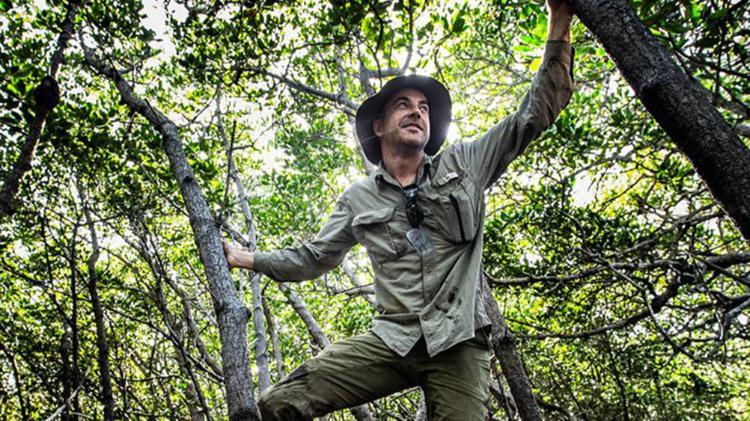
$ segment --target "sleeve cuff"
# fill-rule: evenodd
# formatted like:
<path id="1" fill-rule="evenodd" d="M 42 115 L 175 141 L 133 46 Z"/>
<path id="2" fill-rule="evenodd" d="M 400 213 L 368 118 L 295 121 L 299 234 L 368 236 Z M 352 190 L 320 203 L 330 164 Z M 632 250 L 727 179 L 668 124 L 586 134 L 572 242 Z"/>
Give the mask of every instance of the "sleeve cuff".
<path id="1" fill-rule="evenodd" d="M 271 260 L 270 253 L 266 252 L 255 252 L 253 258 L 253 271 L 260 272 L 266 274 L 268 273 L 268 270 L 271 264 Z"/>
<path id="2" fill-rule="evenodd" d="M 546 40 L 543 61 L 543 65 L 546 65 L 551 62 L 555 61 L 568 66 L 571 80 L 574 80 L 573 74 L 575 51 L 570 42 L 561 40 Z"/>
<path id="3" fill-rule="evenodd" d="M 566 64 L 571 62 L 573 55 L 573 48 L 569 42 L 560 40 L 548 40 L 545 45 L 544 56 L 543 60 L 545 63 L 551 61 L 559 61 Z"/>

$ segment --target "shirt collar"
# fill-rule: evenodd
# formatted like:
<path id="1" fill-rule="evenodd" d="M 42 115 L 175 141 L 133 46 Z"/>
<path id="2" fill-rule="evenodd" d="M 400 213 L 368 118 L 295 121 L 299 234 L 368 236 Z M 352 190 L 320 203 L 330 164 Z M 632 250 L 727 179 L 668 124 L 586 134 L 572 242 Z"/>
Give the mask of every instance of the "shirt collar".
<path id="1" fill-rule="evenodd" d="M 398 181 L 387 172 L 383 165 L 383 161 L 381 160 L 373 172 L 373 176 L 379 186 L 385 183 L 393 185 L 396 187 L 401 188 L 401 186 Z M 426 174 L 428 174 L 433 161 L 433 157 L 427 154 L 424 154 L 421 164 L 418 169 L 416 180 L 417 180 L 417 184 L 421 184 Z"/>

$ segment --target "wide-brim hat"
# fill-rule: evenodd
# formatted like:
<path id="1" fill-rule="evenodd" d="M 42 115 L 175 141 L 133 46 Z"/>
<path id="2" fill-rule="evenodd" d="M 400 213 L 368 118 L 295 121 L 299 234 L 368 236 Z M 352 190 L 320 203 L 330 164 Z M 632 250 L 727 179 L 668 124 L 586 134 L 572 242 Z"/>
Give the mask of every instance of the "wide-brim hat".
<path id="1" fill-rule="evenodd" d="M 373 131 L 373 121 L 377 119 L 381 111 L 388 100 L 395 93 L 404 89 L 415 89 L 420 91 L 426 96 L 429 106 L 430 124 L 431 134 L 423 152 L 429 155 L 436 154 L 445 140 L 451 119 L 451 99 L 448 90 L 439 82 L 431 77 L 416 75 L 408 75 L 394 78 L 388 81 L 378 93 L 365 100 L 357 110 L 356 119 L 356 133 L 368 160 L 377 165 L 382 159 L 379 139 Z"/>

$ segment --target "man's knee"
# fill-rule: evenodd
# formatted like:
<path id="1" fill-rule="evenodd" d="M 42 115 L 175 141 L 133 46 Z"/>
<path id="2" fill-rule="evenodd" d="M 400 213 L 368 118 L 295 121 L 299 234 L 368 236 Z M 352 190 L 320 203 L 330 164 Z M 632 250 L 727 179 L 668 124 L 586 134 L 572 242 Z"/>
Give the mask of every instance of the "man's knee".
<path id="1" fill-rule="evenodd" d="M 270 392 L 273 388 L 269 388 L 260 395 L 258 403 L 258 406 L 264 420 L 269 419 L 268 417 L 272 412 L 273 407 L 276 405 L 273 396 Z"/>
<path id="2" fill-rule="evenodd" d="M 263 421 L 284 421 L 288 420 L 293 421 L 302 421 L 313 420 L 313 416 L 304 412 L 304 405 L 298 400 L 303 397 L 283 385 L 277 385 L 266 390 L 260 397 L 258 404 L 262 417 Z"/>

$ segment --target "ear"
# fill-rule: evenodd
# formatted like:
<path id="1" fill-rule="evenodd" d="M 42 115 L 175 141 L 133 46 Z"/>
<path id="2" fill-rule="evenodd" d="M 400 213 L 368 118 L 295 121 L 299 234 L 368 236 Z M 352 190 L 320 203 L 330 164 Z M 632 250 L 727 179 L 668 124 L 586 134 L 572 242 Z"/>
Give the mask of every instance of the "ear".
<path id="1" fill-rule="evenodd" d="M 378 119 L 373 120 L 372 125 L 373 131 L 377 137 L 382 138 L 383 134 L 384 134 L 383 127 L 383 123 L 382 119 L 378 118 Z"/>

